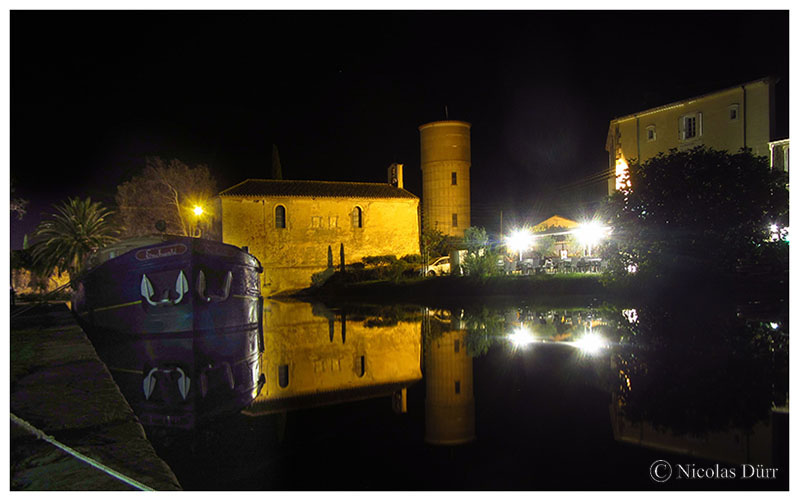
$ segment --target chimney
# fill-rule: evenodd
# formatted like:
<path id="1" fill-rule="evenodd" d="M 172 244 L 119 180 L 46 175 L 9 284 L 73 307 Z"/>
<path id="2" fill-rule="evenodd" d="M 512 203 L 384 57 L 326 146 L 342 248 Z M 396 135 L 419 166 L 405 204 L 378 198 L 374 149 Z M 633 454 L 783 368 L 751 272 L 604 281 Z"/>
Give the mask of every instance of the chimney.
<path id="1" fill-rule="evenodd" d="M 388 183 L 401 189 L 403 188 L 403 164 L 394 163 L 389 166 L 388 171 Z"/>

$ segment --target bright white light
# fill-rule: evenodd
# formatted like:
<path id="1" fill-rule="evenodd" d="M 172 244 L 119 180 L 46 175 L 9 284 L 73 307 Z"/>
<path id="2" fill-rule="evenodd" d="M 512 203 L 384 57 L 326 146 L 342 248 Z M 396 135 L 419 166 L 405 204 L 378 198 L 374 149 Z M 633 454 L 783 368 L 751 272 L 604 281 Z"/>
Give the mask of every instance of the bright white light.
<path id="1" fill-rule="evenodd" d="M 770 227 L 770 232 L 778 232 L 779 228 L 777 224 L 771 224 Z"/>
<path id="2" fill-rule="evenodd" d="M 634 274 L 636 273 L 638 269 L 637 265 L 633 264 L 629 264 L 626 268 L 627 272 L 630 274 Z"/>
<path id="3" fill-rule="evenodd" d="M 581 338 L 574 342 L 574 346 L 578 347 L 583 352 L 590 355 L 595 355 L 601 351 L 606 345 L 605 340 L 599 335 L 592 332 L 588 332 Z"/>
<path id="4" fill-rule="evenodd" d="M 535 342 L 533 335 L 530 330 L 523 326 L 520 326 L 513 332 L 506 336 L 515 348 L 522 348 L 527 346 Z"/>
<path id="5" fill-rule="evenodd" d="M 202 207 L 198 206 L 195 206 L 193 210 L 194 214 L 198 216 L 202 215 L 204 211 Z"/>
<path id="6" fill-rule="evenodd" d="M 771 321 L 770 326 L 773 330 L 777 330 L 779 327 L 779 323 L 773 322 L 772 323 Z"/>
<path id="7" fill-rule="evenodd" d="M 623 309 L 622 314 L 626 319 L 629 323 L 634 323 L 638 321 L 638 314 L 636 310 L 637 309 Z"/>
<path id="8" fill-rule="evenodd" d="M 590 246 L 594 246 L 604 238 L 607 233 L 607 228 L 597 221 L 589 221 L 578 227 L 575 231 L 575 235 L 582 244 Z"/>
<path id="9" fill-rule="evenodd" d="M 521 253 L 531 247 L 533 238 L 532 234 L 527 229 L 519 229 L 514 231 L 505 239 L 508 247 L 513 251 Z"/>

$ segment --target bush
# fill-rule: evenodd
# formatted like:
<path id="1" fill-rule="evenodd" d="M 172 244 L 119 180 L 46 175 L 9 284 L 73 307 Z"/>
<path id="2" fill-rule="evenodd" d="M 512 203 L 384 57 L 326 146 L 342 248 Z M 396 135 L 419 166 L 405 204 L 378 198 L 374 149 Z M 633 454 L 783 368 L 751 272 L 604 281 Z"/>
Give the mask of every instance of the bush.
<path id="1" fill-rule="evenodd" d="M 362 258 L 362 261 L 365 265 L 372 266 L 390 265 L 398 260 L 395 255 L 380 255 L 378 256 L 367 256 Z"/>

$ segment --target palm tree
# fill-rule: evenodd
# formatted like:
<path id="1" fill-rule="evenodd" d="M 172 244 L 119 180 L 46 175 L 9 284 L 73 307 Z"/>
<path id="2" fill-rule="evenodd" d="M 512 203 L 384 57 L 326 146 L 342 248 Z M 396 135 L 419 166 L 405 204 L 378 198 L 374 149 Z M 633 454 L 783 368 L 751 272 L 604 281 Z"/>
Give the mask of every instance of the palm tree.
<path id="1" fill-rule="evenodd" d="M 88 255 L 94 251 L 116 241 L 116 230 L 109 219 L 113 213 L 98 202 L 92 202 L 90 197 L 83 200 L 76 198 L 70 198 L 65 202 L 55 206 L 56 212 L 39 224 L 34 235 L 39 242 L 32 249 L 34 261 L 41 270 L 51 273 L 56 267 L 61 271 L 67 271 L 73 279 L 81 270 Z"/>

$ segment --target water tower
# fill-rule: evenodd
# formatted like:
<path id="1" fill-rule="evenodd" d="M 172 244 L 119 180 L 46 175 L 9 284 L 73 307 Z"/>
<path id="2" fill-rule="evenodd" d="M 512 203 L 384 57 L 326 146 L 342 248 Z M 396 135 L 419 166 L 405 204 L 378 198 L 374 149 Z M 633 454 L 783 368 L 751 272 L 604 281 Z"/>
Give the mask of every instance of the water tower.
<path id="1" fill-rule="evenodd" d="M 462 121 L 447 120 L 427 123 L 419 126 L 420 136 L 422 180 L 423 229 L 436 229 L 449 236 L 463 237 L 465 229 L 471 226 L 470 207 L 470 173 L 471 159 L 470 132 L 471 124 Z"/>

